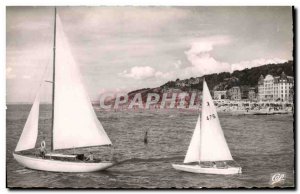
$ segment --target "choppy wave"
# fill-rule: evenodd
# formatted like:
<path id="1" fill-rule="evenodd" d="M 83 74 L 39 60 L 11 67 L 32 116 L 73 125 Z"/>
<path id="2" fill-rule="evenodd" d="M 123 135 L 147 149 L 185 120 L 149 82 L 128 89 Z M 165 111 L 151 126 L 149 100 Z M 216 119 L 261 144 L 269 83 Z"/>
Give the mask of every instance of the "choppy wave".
<path id="1" fill-rule="evenodd" d="M 277 172 L 286 172 L 286 180 L 283 186 L 294 186 L 294 152 L 293 129 L 293 117 L 289 115 L 279 115 L 261 116 L 249 115 L 241 117 L 237 117 L 226 114 L 220 114 L 219 116 L 226 139 L 233 157 L 243 169 L 243 174 L 231 176 L 195 174 L 177 171 L 172 168 L 171 163 L 181 163 L 187 150 L 198 116 L 198 112 L 186 112 L 177 110 L 145 112 L 95 112 L 113 143 L 114 152 L 119 164 L 105 171 L 90 173 L 58 173 L 38 171 L 27 169 L 18 164 L 13 158 L 11 154 L 17 143 L 29 112 L 30 106 L 22 105 L 9 105 L 7 111 L 6 145 L 7 149 L 6 161 L 7 165 L 7 187 L 22 187 L 95 188 L 174 188 L 226 187 L 269 187 L 271 174 Z M 51 116 L 51 107 L 42 107 L 39 124 L 40 134 L 39 132 L 38 144 L 42 135 L 50 138 Z M 99 148 L 99 157 L 105 154 L 109 156 L 110 152 Z M 143 140 L 146 129 L 148 133 L 148 145 L 144 144 Z M 47 138 L 47 145 L 51 140 Z M 93 147 L 93 152 L 98 151 Z"/>

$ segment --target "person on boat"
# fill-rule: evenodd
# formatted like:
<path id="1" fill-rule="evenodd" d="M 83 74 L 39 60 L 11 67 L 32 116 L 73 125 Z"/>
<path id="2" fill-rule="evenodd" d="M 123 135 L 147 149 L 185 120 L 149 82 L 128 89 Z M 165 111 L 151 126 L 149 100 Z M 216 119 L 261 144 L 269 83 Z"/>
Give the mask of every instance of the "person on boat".
<path id="1" fill-rule="evenodd" d="M 219 162 L 218 164 L 218 168 L 228 168 L 228 166 L 226 162 L 227 161 L 222 161 L 224 162 Z"/>
<path id="2" fill-rule="evenodd" d="M 216 162 L 212 162 L 212 166 L 213 168 L 217 168 Z"/>
<path id="3" fill-rule="evenodd" d="M 91 151 L 87 157 L 86 156 L 86 161 L 93 161 L 94 160 L 94 156 Z"/>
<path id="4" fill-rule="evenodd" d="M 226 161 L 223 162 L 224 168 L 228 168 L 228 165 Z"/>
<path id="5" fill-rule="evenodd" d="M 40 156 L 43 158 L 45 158 L 46 152 L 46 143 L 44 139 L 41 143 L 39 150 L 40 150 Z"/>

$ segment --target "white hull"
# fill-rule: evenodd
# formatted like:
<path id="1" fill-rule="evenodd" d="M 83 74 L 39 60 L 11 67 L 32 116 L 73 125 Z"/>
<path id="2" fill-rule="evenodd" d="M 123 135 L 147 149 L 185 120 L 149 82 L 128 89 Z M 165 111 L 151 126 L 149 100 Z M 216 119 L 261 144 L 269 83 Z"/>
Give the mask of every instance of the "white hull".
<path id="1" fill-rule="evenodd" d="M 88 162 L 77 162 L 63 161 L 47 159 L 37 158 L 20 155 L 13 153 L 14 158 L 22 165 L 25 167 L 32 169 L 45 171 L 58 172 L 91 172 L 103 170 L 108 168 L 114 165 L 113 163 L 109 162 L 100 162 L 96 163 Z"/>
<path id="2" fill-rule="evenodd" d="M 184 165 L 172 164 L 173 168 L 174 168 L 177 170 L 178 170 L 195 173 L 213 174 L 221 174 L 226 175 L 242 173 L 242 169 L 241 167 L 237 167 L 219 168 L 215 168 L 211 167 L 205 168 L 198 165 Z"/>

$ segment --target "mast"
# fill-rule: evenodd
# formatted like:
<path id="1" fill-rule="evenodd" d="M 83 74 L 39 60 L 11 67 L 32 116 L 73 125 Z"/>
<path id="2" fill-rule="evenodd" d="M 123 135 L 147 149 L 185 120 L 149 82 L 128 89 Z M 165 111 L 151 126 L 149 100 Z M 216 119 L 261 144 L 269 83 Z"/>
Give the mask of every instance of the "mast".
<path id="1" fill-rule="evenodd" d="M 204 103 L 205 105 L 204 98 L 204 85 L 206 81 L 205 80 L 205 75 L 203 75 L 203 82 L 202 86 L 203 85 L 202 91 L 202 95 L 201 110 L 201 115 L 200 122 L 201 120 L 200 129 L 200 134 L 199 132 L 200 136 L 200 145 L 201 146 L 201 139 L 203 127 L 202 125 L 204 117 L 203 111 Z M 201 165 L 201 157 L 200 159 L 201 147 L 200 148 L 199 155 L 199 165 Z"/>
<path id="2" fill-rule="evenodd" d="M 201 120 L 200 125 L 200 135 L 199 139 L 200 137 L 199 150 L 200 148 L 199 153 L 199 159 L 198 163 L 199 161 L 199 167 L 201 164 L 201 159 L 200 157 L 201 149 L 200 145 L 201 147 L 201 135 L 202 137 L 201 133 L 202 131 L 203 115 L 204 99 L 204 89 L 205 77 L 203 74 L 203 82 L 202 86 L 203 84 L 202 91 L 202 96 L 201 109 L 201 113 L 200 122 Z"/>
<path id="3" fill-rule="evenodd" d="M 53 77 L 52 81 L 53 79 L 52 88 L 52 118 L 51 135 L 51 152 L 53 149 L 53 138 L 54 122 L 54 105 L 55 97 L 54 99 L 55 95 L 55 58 L 56 42 L 56 8 L 55 6 L 54 13 L 54 32 L 53 49 Z"/>

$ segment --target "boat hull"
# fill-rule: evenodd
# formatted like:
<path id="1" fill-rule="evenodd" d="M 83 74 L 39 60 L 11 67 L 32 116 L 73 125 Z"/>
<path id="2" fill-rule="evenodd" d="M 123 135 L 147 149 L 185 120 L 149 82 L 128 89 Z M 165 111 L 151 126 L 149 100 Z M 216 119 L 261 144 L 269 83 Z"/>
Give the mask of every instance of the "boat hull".
<path id="1" fill-rule="evenodd" d="M 173 168 L 177 170 L 194 173 L 212 174 L 221 174 L 225 175 L 236 174 L 242 173 L 242 169 L 241 167 L 237 167 L 219 168 L 212 168 L 214 167 L 205 168 L 198 165 L 184 165 L 172 164 Z"/>
<path id="2" fill-rule="evenodd" d="M 93 172 L 97 171 L 104 170 L 114 165 L 113 163 L 109 162 L 100 162 L 96 163 L 88 162 L 77 162 L 63 161 L 48 159 L 37 158 L 21 155 L 14 153 L 13 154 L 15 160 L 23 166 L 32 169 L 44 171 L 57 172 Z"/>

